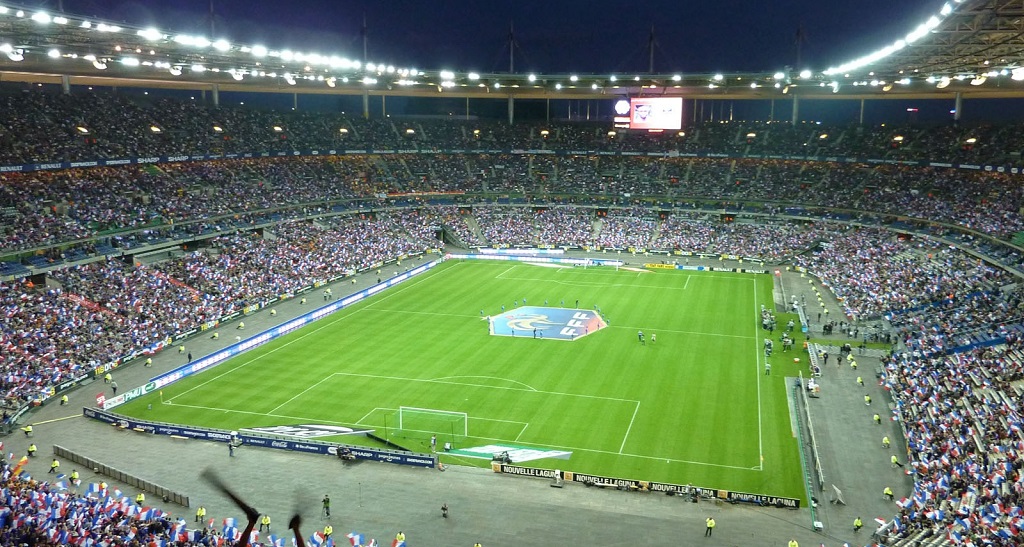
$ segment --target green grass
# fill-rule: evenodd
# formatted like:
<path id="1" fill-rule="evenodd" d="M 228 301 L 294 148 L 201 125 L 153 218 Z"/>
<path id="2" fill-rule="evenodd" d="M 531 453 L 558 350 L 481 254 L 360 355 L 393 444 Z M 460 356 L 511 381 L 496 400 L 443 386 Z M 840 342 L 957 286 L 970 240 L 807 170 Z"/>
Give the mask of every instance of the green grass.
<path id="1" fill-rule="evenodd" d="M 785 376 L 796 376 L 795 353 L 784 356 L 778 343 L 771 376 L 764 376 L 759 306 L 773 306 L 771 276 L 761 275 L 657 270 L 641 272 L 606 268 L 548 268 L 529 264 L 452 261 L 408 282 L 214 368 L 119 407 L 118 412 L 150 420 L 231 429 L 259 426 L 315 423 L 369 426 L 412 449 L 426 451 L 431 428 L 443 443 L 453 432 L 458 449 L 502 441 L 522 446 L 573 451 L 570 460 L 539 460 L 526 464 L 618 477 L 677 483 L 805 499 L 797 442 L 792 433 Z M 525 297 L 534 306 L 580 303 L 580 308 L 600 307 L 610 326 L 573 341 L 491 336 L 479 310 L 493 315 Z M 418 426 L 419 431 L 395 431 L 399 406 L 467 412 L 469 437 L 464 439 L 454 424 Z M 658 340 L 641 347 L 635 334 L 640 329 Z M 448 459 L 455 464 L 487 465 L 486 460 Z M 368 442 L 347 437 L 333 440 Z"/>

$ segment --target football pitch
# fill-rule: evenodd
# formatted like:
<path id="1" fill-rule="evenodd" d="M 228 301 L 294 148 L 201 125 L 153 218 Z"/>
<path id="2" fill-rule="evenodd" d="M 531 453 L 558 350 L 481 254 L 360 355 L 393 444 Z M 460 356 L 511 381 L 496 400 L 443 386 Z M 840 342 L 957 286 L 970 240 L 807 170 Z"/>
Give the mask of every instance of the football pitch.
<path id="1" fill-rule="evenodd" d="M 471 458 L 472 448 L 496 445 L 555 451 L 563 457 L 535 459 L 522 465 L 805 499 L 798 445 L 792 425 L 785 376 L 795 376 L 802 352 L 774 353 L 771 375 L 765 375 L 760 307 L 773 307 L 771 276 L 735 273 L 542 266 L 522 263 L 452 260 L 399 285 L 211 369 L 120 406 L 116 412 L 148 420 L 229 429 L 312 424 L 368 428 L 411 450 L 427 452 L 432 434 L 457 450 L 441 456 L 448 463 L 485 466 L 490 458 Z M 363 436 L 335 436 L 323 440 L 359 444 L 375 442 Z"/>

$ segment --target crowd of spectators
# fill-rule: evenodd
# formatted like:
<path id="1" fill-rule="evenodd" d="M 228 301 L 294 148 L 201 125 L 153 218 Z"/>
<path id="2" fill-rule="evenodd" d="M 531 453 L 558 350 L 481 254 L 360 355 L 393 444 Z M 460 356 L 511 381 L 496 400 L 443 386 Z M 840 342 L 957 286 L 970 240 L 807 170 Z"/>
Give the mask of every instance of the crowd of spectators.
<path id="1" fill-rule="evenodd" d="M 947 298 L 959 298 L 976 291 L 994 289 L 1012 279 L 1004 270 L 987 265 L 958 249 L 912 240 L 905 240 L 886 230 L 870 228 L 849 231 L 844 237 L 834 238 L 816 252 L 795 256 L 794 263 L 814 273 L 839 299 L 848 317 L 860 318 L 877 317 L 889 311 L 916 307 Z"/>
<path id="2" fill-rule="evenodd" d="M 1019 331 L 1005 332 L 1005 343 L 951 354 L 916 352 L 897 354 L 884 360 L 884 384 L 891 392 L 896 404 L 894 415 L 905 427 L 910 455 L 909 468 L 916 478 L 912 495 L 897 502 L 899 512 L 895 519 L 896 536 L 903 538 L 939 536 L 960 544 L 971 542 L 976 545 L 1016 546 L 1024 523 L 1024 419 L 1018 402 L 1024 393 L 1024 350 Z"/>

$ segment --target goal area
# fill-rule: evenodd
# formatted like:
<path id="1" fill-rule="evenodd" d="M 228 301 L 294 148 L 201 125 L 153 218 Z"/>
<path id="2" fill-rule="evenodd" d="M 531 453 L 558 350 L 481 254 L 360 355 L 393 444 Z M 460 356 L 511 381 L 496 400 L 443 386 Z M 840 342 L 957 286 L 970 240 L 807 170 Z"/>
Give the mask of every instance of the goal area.
<path id="1" fill-rule="evenodd" d="M 408 434 L 436 435 L 447 440 L 453 441 L 457 438 L 464 438 L 468 436 L 468 416 L 466 412 L 461 412 L 424 408 L 400 406 L 398 410 L 398 428 Z"/>

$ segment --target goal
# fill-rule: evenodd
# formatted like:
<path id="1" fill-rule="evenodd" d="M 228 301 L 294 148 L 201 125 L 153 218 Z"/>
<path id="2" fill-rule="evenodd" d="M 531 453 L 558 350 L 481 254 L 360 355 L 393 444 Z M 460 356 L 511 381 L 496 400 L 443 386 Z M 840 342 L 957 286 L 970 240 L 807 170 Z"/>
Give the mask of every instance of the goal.
<path id="1" fill-rule="evenodd" d="M 398 427 L 403 431 L 464 438 L 468 436 L 468 413 L 462 412 L 400 406 L 398 413 Z"/>

